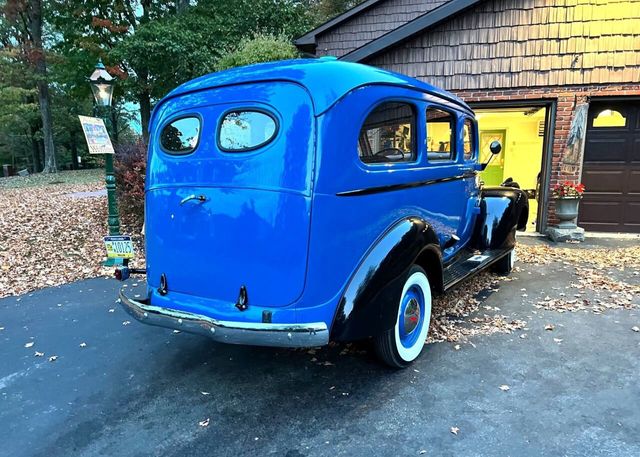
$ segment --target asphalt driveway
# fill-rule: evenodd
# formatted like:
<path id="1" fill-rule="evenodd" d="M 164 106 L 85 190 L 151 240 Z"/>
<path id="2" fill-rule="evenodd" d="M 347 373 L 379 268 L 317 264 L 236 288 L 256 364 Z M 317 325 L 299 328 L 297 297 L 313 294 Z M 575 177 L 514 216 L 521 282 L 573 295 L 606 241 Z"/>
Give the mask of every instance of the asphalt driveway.
<path id="1" fill-rule="evenodd" d="M 515 281 L 504 282 L 482 304 L 498 308 L 510 318 L 527 320 L 527 329 L 513 333 L 474 337 L 458 350 L 450 343 L 429 344 L 415 366 L 402 371 L 385 370 L 361 345 L 351 352 L 339 345 L 314 352 L 219 345 L 202 338 L 133 322 L 114 302 L 119 283 L 105 279 L 95 279 L 0 300 L 0 430 L 0 456 L 249 456 L 260 455 L 297 456 L 544 456 L 640 456 L 640 334 L 630 329 L 640 325 L 640 310 L 613 310 L 599 316 L 590 312 L 564 313 L 532 309 L 523 297 L 522 288 L 539 297 L 568 284 L 571 272 L 558 261 L 544 267 L 524 264 Z M 546 324 L 554 324 L 554 331 L 545 330 Z M 209 418 L 207 427 L 198 424 Z"/>

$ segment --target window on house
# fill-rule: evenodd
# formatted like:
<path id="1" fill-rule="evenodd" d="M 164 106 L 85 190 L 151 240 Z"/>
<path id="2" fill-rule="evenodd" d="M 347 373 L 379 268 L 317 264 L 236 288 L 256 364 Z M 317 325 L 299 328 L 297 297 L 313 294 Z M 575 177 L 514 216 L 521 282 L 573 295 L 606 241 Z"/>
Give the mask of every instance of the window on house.
<path id="1" fill-rule="evenodd" d="M 189 117 L 185 117 L 172 121 L 163 128 L 160 135 L 160 143 L 164 150 L 170 154 L 179 155 L 187 154 L 193 151 L 196 147 L 198 143 L 200 131 L 200 120 L 194 116 Z"/>
<path id="2" fill-rule="evenodd" d="M 455 117 L 452 113 L 436 108 L 428 108 L 426 112 L 427 155 L 429 161 L 448 160 L 452 160 L 455 156 Z"/>
<path id="3" fill-rule="evenodd" d="M 468 118 L 465 118 L 463 129 L 463 138 L 464 160 L 471 160 L 473 157 L 475 142 L 475 130 L 474 125 L 472 120 Z"/>
<path id="4" fill-rule="evenodd" d="M 601 127 L 626 127 L 626 118 L 620 111 L 609 109 L 604 109 L 597 114 L 593 119 L 592 123 L 592 127 L 598 128 Z"/>
<path id="5" fill-rule="evenodd" d="M 413 105 L 400 102 L 386 102 L 375 108 L 367 117 L 360 131 L 358 146 L 358 153 L 361 160 L 366 163 L 410 162 L 416 159 L 415 136 L 415 125 L 416 117 Z"/>
<path id="6" fill-rule="evenodd" d="M 221 122 L 218 131 L 218 144 L 220 149 L 226 152 L 241 152 L 253 150 L 264 146 L 276 137 L 277 129 L 276 119 L 266 112 L 246 110 L 239 110 L 226 113 Z"/>

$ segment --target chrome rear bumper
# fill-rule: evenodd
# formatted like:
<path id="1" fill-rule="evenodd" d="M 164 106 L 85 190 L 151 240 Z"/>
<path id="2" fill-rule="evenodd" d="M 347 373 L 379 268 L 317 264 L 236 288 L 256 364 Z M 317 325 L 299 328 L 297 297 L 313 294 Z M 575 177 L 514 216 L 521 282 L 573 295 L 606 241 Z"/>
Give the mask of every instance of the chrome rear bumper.
<path id="1" fill-rule="evenodd" d="M 133 317 L 143 323 L 204 335 L 218 342 L 234 344 L 281 347 L 313 347 L 325 345 L 329 342 L 328 328 L 324 322 L 301 324 L 256 323 L 223 321 L 217 320 L 201 315 L 154 306 L 147 301 L 128 298 L 123 288 L 118 292 L 121 303 L 125 310 Z"/>

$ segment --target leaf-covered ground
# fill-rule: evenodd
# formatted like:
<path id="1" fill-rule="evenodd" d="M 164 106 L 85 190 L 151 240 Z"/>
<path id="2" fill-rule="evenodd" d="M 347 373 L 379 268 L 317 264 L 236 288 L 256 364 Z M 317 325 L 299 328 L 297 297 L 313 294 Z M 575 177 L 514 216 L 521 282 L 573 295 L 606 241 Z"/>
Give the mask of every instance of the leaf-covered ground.
<path id="1" fill-rule="evenodd" d="M 1 178 L 0 184 L 0 297 L 20 294 L 44 287 L 54 286 L 81 279 L 94 277 L 104 273 L 101 265 L 104 255 L 102 237 L 106 232 L 106 196 L 94 196 L 79 198 L 71 195 L 80 192 L 93 192 L 104 189 L 103 170 L 64 172 L 53 174 L 40 174 L 27 177 Z"/>
<path id="2" fill-rule="evenodd" d="M 632 309 L 640 306 L 640 241 L 631 246 L 612 248 L 583 247 L 572 245 L 550 245 L 544 240 L 529 239 L 519 243 L 516 250 L 519 264 L 508 277 L 497 276 L 487 272 L 478 275 L 457 288 L 435 299 L 429 339 L 433 342 L 443 341 L 456 342 L 466 341 L 470 336 L 497 333 L 511 333 L 517 330 L 527 331 L 527 321 L 513 320 L 502 314 L 500 309 L 481 305 L 487 294 L 499 291 L 500 282 L 521 280 L 526 286 L 527 265 L 538 266 L 559 264 L 573 279 L 562 287 L 549 287 L 543 297 L 538 297 L 523 287 L 521 297 L 523 305 L 530 306 L 534 316 L 541 309 L 563 312 L 587 311 L 599 314 L 611 309 Z"/>

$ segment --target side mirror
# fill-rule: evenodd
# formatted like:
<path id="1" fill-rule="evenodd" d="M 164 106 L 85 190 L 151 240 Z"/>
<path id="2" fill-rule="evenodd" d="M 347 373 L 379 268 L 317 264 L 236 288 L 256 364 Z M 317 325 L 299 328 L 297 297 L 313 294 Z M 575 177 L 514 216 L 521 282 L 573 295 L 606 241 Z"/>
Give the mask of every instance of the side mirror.
<path id="1" fill-rule="evenodd" d="M 502 148 L 501 144 L 499 141 L 495 140 L 495 141 L 491 142 L 489 148 L 490 151 L 492 155 L 490 156 L 488 161 L 486 163 L 482 164 L 481 165 L 481 171 L 484 171 L 491 161 L 495 155 L 499 154 L 501 152 Z"/>

